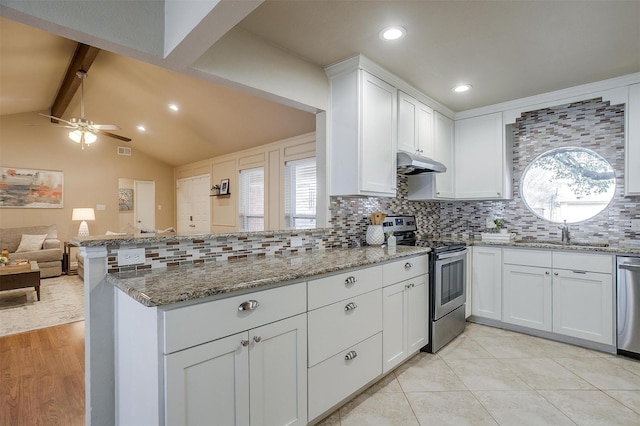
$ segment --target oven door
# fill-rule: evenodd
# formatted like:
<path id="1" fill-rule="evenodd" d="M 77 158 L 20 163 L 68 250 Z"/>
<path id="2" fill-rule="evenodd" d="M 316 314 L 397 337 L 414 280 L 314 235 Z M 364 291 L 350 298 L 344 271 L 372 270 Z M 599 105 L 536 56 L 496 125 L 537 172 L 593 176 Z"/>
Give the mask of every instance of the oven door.
<path id="1" fill-rule="evenodd" d="M 466 278 L 466 255 L 468 250 L 465 248 L 457 251 L 436 254 L 435 262 L 434 287 L 432 290 L 434 293 L 433 320 L 437 320 L 464 304 L 466 299 L 466 292 L 465 288 Z"/>

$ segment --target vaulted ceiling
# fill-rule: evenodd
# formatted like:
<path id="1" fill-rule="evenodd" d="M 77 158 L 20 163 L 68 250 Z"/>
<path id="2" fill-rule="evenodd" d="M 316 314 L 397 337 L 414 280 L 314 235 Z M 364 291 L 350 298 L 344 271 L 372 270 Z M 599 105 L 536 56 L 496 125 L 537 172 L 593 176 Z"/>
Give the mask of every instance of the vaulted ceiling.
<path id="1" fill-rule="evenodd" d="M 318 69 L 360 52 L 456 112 L 618 76 L 640 72 L 640 1 L 390 1 L 322 0 L 294 1 L 278 0 L 234 2 L 220 1 L 223 7 L 241 6 L 246 8 L 226 23 L 239 29 Z M 126 55 L 102 50 L 95 59 L 85 83 L 85 116 L 99 124 L 118 124 L 123 130 L 115 132 L 132 138 L 131 146 L 172 165 L 181 165 L 315 130 L 313 107 L 304 111 L 251 94 L 165 68 L 143 61 L 150 55 L 139 55 L 129 47 Z M 78 33 L 63 30 L 44 19 L 22 19 L 23 15 L 7 8 L 18 2 L 0 0 L 11 19 L 0 17 L 0 115 L 27 113 L 24 124 L 54 125 L 36 113 L 48 113 L 76 46 L 76 41 L 60 36 Z M 208 16 L 192 34 L 202 52 L 217 41 L 227 29 Z M 380 40 L 378 33 L 386 25 L 401 25 L 407 29 L 406 38 L 391 43 Z M 75 95 L 63 118 L 79 117 L 79 95 Z M 201 52 L 187 47 L 174 56 L 196 61 Z M 460 82 L 470 83 L 474 89 L 460 96 L 449 89 Z M 166 106 L 173 101 L 181 107 L 179 112 L 171 112 Z M 155 2 L 126 2 L 145 8 Z M 77 10 L 80 3 L 98 5 L 87 0 L 73 2 Z M 144 134 L 135 129 L 140 123 L 148 129 Z M 127 7 L 124 3 L 105 1 L 101 3 Z M 110 30 L 102 23 L 94 32 Z M 83 31 L 91 34 L 91 26 L 87 22 Z"/>

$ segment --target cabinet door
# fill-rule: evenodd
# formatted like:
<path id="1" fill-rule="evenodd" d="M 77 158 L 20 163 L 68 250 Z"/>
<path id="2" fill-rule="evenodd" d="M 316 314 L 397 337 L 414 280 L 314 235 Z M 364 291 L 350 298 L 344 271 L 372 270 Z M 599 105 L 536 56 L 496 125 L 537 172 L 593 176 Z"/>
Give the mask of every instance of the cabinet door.
<path id="1" fill-rule="evenodd" d="M 191 348 L 165 356 L 165 417 L 167 425 L 199 426 L 204 424 L 249 425 L 249 350 L 241 344 L 248 340 L 248 334 L 244 332 Z"/>
<path id="2" fill-rule="evenodd" d="M 503 272 L 503 321 L 509 323 L 531 328 L 548 331 L 552 331 L 552 301 L 551 272 L 549 268 L 544 268 L 516 265 L 504 265 Z"/>
<path id="3" fill-rule="evenodd" d="M 629 99 L 626 110 L 627 121 L 626 155 L 625 153 L 625 195 L 640 195 L 640 167 L 637 166 L 640 164 L 640 84 L 634 84 L 629 87 Z"/>
<path id="4" fill-rule="evenodd" d="M 456 198 L 465 199 L 498 199 L 504 196 L 504 146 L 502 116 L 501 112 L 477 117 L 459 120 L 455 121 L 455 141 L 454 145 L 455 175 L 455 186 Z"/>
<path id="5" fill-rule="evenodd" d="M 406 304 L 407 308 L 407 354 L 410 355 L 418 351 L 429 342 L 428 321 L 428 306 L 429 296 L 428 275 L 423 275 L 407 281 L 408 288 L 405 293 L 407 300 Z"/>
<path id="6" fill-rule="evenodd" d="M 613 326 L 613 278 L 611 274 L 596 273 L 580 271 L 562 270 L 554 270 L 553 275 L 553 332 L 609 345 L 614 345 Z"/>
<path id="7" fill-rule="evenodd" d="M 433 158 L 442 163 L 447 167 L 447 171 L 443 173 L 434 174 L 436 187 L 435 194 L 436 198 L 443 198 L 447 199 L 454 198 L 454 124 L 452 120 L 436 111 L 434 113 L 434 153 Z"/>
<path id="8" fill-rule="evenodd" d="M 473 261 L 472 300 L 472 315 L 497 320 L 502 320 L 502 281 L 501 277 L 502 269 L 501 249 L 488 247 L 474 247 L 473 254 Z"/>
<path id="9" fill-rule="evenodd" d="M 397 91 L 394 87 L 375 77 L 361 70 L 361 139 L 360 162 L 360 188 L 364 193 L 385 194 L 395 196 L 396 190 L 397 113 L 396 105 Z M 352 167 L 352 165 L 346 164 L 341 167 Z"/>
<path id="10" fill-rule="evenodd" d="M 306 339 L 306 315 L 303 314 L 254 329 L 249 332 L 250 349 L 249 353 L 250 373 L 250 413 L 251 425 L 305 425 L 307 421 L 307 362 Z M 231 424 L 233 423 L 219 422 L 215 419 L 217 424 Z"/>
<path id="11" fill-rule="evenodd" d="M 433 110 L 422 103 L 418 102 L 417 104 L 416 119 L 416 147 L 420 155 L 430 158 L 433 158 L 434 154 L 433 129 Z"/>
<path id="12" fill-rule="evenodd" d="M 418 151 L 418 147 L 416 146 L 417 136 L 417 124 L 416 120 L 417 114 L 417 100 L 416 100 L 400 90 L 398 93 L 398 132 L 397 149 L 400 151 L 405 151 L 413 154 Z"/>
<path id="13" fill-rule="evenodd" d="M 407 356 L 407 301 L 405 294 L 405 281 L 383 288 L 383 372 L 387 372 L 403 361 Z"/>

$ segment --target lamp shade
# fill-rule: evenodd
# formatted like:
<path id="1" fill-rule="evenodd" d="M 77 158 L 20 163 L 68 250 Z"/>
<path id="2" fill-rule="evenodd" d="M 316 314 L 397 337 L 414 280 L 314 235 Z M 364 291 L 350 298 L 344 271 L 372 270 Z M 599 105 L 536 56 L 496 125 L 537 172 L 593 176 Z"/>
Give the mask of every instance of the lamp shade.
<path id="1" fill-rule="evenodd" d="M 74 208 L 72 214 L 72 220 L 77 221 L 81 221 L 86 220 L 91 221 L 95 220 L 95 213 L 93 208 Z"/>
<path id="2" fill-rule="evenodd" d="M 77 143 L 81 143 L 83 137 L 84 135 L 84 142 L 87 146 L 88 145 L 96 141 L 97 138 L 96 135 L 90 132 L 81 130 L 73 130 L 75 131 L 69 132 L 69 135 L 70 139 Z"/>

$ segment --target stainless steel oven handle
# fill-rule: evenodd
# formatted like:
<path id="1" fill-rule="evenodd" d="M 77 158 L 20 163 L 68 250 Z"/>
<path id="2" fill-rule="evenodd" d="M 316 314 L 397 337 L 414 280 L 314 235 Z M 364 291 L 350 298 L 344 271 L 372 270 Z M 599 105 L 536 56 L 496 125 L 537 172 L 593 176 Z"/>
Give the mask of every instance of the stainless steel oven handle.
<path id="1" fill-rule="evenodd" d="M 436 258 L 438 260 L 446 259 L 450 258 L 457 257 L 464 255 L 468 252 L 468 249 L 464 248 L 464 249 L 453 252 L 447 253 L 438 254 Z"/>
<path id="2" fill-rule="evenodd" d="M 640 265 L 634 264 L 619 264 L 618 267 L 619 269 L 634 270 L 640 270 Z"/>

